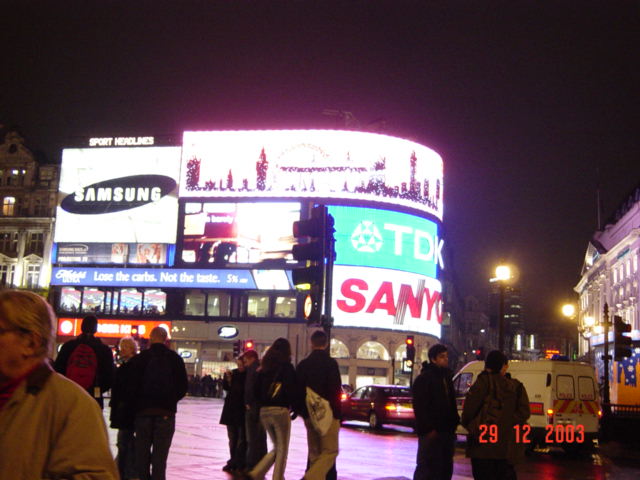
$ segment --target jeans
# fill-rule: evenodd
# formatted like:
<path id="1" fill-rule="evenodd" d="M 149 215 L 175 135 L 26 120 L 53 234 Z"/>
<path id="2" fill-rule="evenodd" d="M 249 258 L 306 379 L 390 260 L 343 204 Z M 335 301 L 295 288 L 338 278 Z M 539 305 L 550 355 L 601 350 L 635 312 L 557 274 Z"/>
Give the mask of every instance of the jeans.
<path id="1" fill-rule="evenodd" d="M 135 462 L 135 435 L 135 430 L 130 428 L 122 428 L 118 430 L 117 437 L 117 446 L 118 450 L 117 457 L 117 463 L 120 476 L 122 480 L 136 479 L 138 477 L 136 473 Z"/>
<path id="2" fill-rule="evenodd" d="M 308 454 L 309 460 L 309 467 L 303 478 L 306 480 L 323 480 L 328 477 L 328 474 L 334 466 L 339 450 L 339 436 L 340 420 L 334 419 L 327 433 L 323 436 L 316 431 L 309 419 L 304 420 L 307 433 Z"/>
<path id="3" fill-rule="evenodd" d="M 455 451 L 455 443 L 456 437 L 455 433 L 446 433 L 433 430 L 425 435 L 419 435 L 418 440 L 417 463 L 413 478 L 413 480 L 451 480 L 453 473 L 453 458 Z"/>
<path id="4" fill-rule="evenodd" d="M 173 435 L 175 431 L 175 416 L 137 416 L 135 420 L 135 425 L 136 439 L 135 444 L 138 473 L 141 480 L 165 480 L 166 467 L 167 459 Z"/>
<path id="5" fill-rule="evenodd" d="M 243 424 L 233 425 L 227 425 L 227 431 L 229 443 L 230 457 L 226 465 L 234 469 L 241 469 L 245 467 L 246 451 L 247 442 L 246 444 L 245 425 L 243 420 Z"/>
<path id="6" fill-rule="evenodd" d="M 267 453 L 266 433 L 260 421 L 259 412 L 258 408 L 253 408 L 245 412 L 245 427 L 247 448 L 246 455 L 246 467 L 250 469 L 254 467 Z"/>
<path id="7" fill-rule="evenodd" d="M 275 464 L 273 473 L 272 480 L 284 480 L 284 473 L 286 467 L 289 443 L 291 424 L 290 414 L 288 408 L 271 406 L 269 407 L 262 407 L 260 410 L 260 418 L 261 422 L 269 436 L 273 445 L 273 449 L 265 455 L 251 471 L 249 474 L 254 480 L 262 480 L 270 468 Z"/>

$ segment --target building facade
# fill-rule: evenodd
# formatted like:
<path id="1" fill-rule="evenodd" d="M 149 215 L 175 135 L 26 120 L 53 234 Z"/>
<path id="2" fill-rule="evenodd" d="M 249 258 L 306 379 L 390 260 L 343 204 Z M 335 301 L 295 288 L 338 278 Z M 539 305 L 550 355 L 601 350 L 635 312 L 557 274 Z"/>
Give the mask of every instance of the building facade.
<path id="1" fill-rule="evenodd" d="M 59 317 L 59 343 L 78 333 L 81 317 L 90 312 L 99 317 L 99 334 L 113 345 L 122 336 L 134 332 L 143 338 L 154 325 L 165 325 L 191 373 L 218 375 L 233 364 L 233 343 L 239 340 L 251 340 L 260 354 L 278 337 L 290 339 L 295 362 L 307 356 L 310 328 L 303 319 L 304 294 L 294 289 L 290 271 L 299 265 L 291 257 L 293 221 L 308 218 L 315 205 L 326 205 L 335 222 L 336 256 L 333 274 L 331 353 L 339 361 L 343 382 L 356 386 L 372 383 L 408 383 L 411 373 L 403 370 L 406 335 L 414 335 L 418 360 L 426 359 L 428 348 L 441 339 L 444 313 L 440 275 L 444 266 L 441 230 L 443 203 L 442 159 L 434 151 L 413 142 L 383 135 L 349 131 L 299 131 L 185 132 L 180 145 L 161 145 L 151 137 L 111 137 L 89 140 L 85 148 L 64 149 L 53 253 L 52 300 Z"/>
<path id="2" fill-rule="evenodd" d="M 640 187 L 624 201 L 602 230 L 595 232 L 587 247 L 580 280 L 575 288 L 579 296 L 578 339 L 579 356 L 594 363 L 598 367 L 600 380 L 604 375 L 602 358 L 604 341 L 603 326 L 605 321 L 604 312 L 606 304 L 611 322 L 614 315 L 620 316 L 631 328 L 631 336 L 633 340 L 632 357 L 619 362 L 610 362 L 611 403 L 636 404 L 640 403 L 640 390 L 637 384 L 638 361 L 640 357 L 640 328 L 638 306 L 640 273 L 638 269 L 638 258 L 640 254 Z M 609 331 L 610 353 L 613 353 L 613 332 Z"/>
<path id="3" fill-rule="evenodd" d="M 59 166 L 40 164 L 24 143 L 24 139 L 17 130 L 9 130 L 4 137 L 4 143 L 0 145 L 0 196 L 2 204 L 0 218 L 0 284 L 4 286 L 42 290 L 49 286 L 51 262 L 50 255 L 52 248 L 54 217 L 57 195 Z"/>

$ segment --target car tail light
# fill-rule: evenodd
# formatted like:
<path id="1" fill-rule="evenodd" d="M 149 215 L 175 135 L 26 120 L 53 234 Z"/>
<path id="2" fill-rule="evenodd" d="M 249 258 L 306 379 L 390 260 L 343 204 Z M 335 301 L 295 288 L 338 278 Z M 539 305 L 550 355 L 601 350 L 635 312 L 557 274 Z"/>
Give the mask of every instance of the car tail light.
<path id="1" fill-rule="evenodd" d="M 544 413 L 544 404 L 539 402 L 530 402 L 530 411 L 531 415 L 543 415 Z"/>
<path id="2" fill-rule="evenodd" d="M 397 406 L 394 404 L 386 404 L 385 407 L 385 409 L 391 411 L 395 411 L 397 410 Z"/>
<path id="3" fill-rule="evenodd" d="M 347 394 L 345 393 L 341 393 L 340 398 L 341 401 L 345 401 L 347 398 Z"/>
<path id="4" fill-rule="evenodd" d="M 547 418 L 548 424 L 553 424 L 554 409 L 547 409 Z"/>

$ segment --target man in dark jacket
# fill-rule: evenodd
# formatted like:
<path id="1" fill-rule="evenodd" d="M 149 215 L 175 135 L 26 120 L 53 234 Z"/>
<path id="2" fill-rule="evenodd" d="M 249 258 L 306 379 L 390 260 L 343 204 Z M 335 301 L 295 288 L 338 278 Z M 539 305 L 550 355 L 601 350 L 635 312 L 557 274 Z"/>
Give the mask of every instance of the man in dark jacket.
<path id="1" fill-rule="evenodd" d="M 246 453 L 245 414 L 244 395 L 246 374 L 243 360 L 241 356 L 237 360 L 238 368 L 225 372 L 222 383 L 223 389 L 227 392 L 222 411 L 220 420 L 220 424 L 226 425 L 229 443 L 230 458 L 222 469 L 224 472 L 231 472 L 235 470 L 241 470 L 245 468 Z"/>
<path id="2" fill-rule="evenodd" d="M 333 422 L 326 434 L 322 435 L 316 430 L 310 420 L 305 402 L 301 402 L 298 408 L 301 415 L 304 419 L 307 434 L 309 467 L 303 478 L 307 480 L 324 479 L 333 467 L 339 451 L 338 443 L 341 412 L 340 402 L 341 386 L 341 379 L 338 365 L 335 359 L 331 358 L 327 350 L 328 338 L 325 332 L 318 330 L 310 336 L 312 352 L 298 364 L 296 374 L 300 391 L 299 398 L 305 399 L 307 386 L 329 402 L 333 415 Z"/>
<path id="3" fill-rule="evenodd" d="M 137 470 L 141 480 L 165 480 L 166 462 L 175 428 L 175 417 L 178 401 L 185 396 L 188 385 L 187 375 L 183 359 L 176 353 L 165 345 L 168 335 L 167 331 L 159 326 L 150 331 L 150 348 L 142 352 L 131 360 L 131 381 L 130 390 L 135 401 L 135 422 Z"/>
<path id="4" fill-rule="evenodd" d="M 448 368 L 448 355 L 447 348 L 441 344 L 436 344 L 430 348 L 428 354 L 429 362 L 424 362 L 422 370 L 413 385 L 413 404 L 418 440 L 417 464 L 413 480 L 451 480 L 453 473 L 453 460 L 456 436 L 455 431 L 459 422 L 452 380 L 452 373 Z"/>
<path id="5" fill-rule="evenodd" d="M 257 395 L 255 391 L 257 375 L 257 370 L 260 364 L 258 355 L 255 350 L 246 350 L 242 357 L 246 372 L 244 397 L 245 411 L 245 430 L 247 447 L 245 467 L 250 470 L 267 454 L 267 446 L 266 433 L 260 421 L 259 410 L 259 406 L 257 400 Z"/>
<path id="6" fill-rule="evenodd" d="M 81 345 L 89 346 L 95 354 L 94 360 L 88 362 L 79 357 L 81 366 L 86 370 L 87 366 L 94 362 L 93 380 L 89 379 L 88 383 L 82 385 L 91 396 L 95 398 L 102 409 L 103 407 L 103 394 L 111 388 L 112 383 L 115 370 L 113 355 L 110 348 L 99 339 L 94 336 L 97 331 L 98 319 L 93 315 L 88 315 L 82 320 L 81 329 L 82 333 L 76 338 L 65 343 L 58 354 L 54 363 L 54 367 L 57 372 L 70 378 L 77 381 L 71 374 L 70 376 L 71 371 L 78 371 L 78 368 L 70 367 L 69 362 L 70 358 L 77 358 L 77 354 L 74 356 L 74 350 Z"/>

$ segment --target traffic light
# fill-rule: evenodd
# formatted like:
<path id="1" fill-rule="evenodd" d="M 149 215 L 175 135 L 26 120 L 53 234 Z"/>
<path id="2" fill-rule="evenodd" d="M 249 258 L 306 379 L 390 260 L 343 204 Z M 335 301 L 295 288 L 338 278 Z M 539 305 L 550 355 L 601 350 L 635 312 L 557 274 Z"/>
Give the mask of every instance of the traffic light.
<path id="1" fill-rule="evenodd" d="M 614 361 L 620 361 L 625 357 L 632 357 L 632 352 L 631 348 L 632 340 L 633 339 L 623 334 L 631 331 L 631 325 L 625 323 L 620 316 L 614 315 Z"/>
<path id="2" fill-rule="evenodd" d="M 409 334 L 406 338 L 405 342 L 406 346 L 406 359 L 412 363 L 412 365 L 415 360 L 415 353 L 416 353 L 414 341 L 414 336 Z"/>
<path id="3" fill-rule="evenodd" d="M 238 340 L 233 343 L 233 357 L 236 358 L 240 356 L 242 347 L 242 341 L 240 340 Z"/>
<path id="4" fill-rule="evenodd" d="M 309 219 L 300 220 L 293 223 L 293 236 L 306 241 L 293 245 L 292 255 L 295 261 L 305 262 L 305 266 L 292 270 L 292 280 L 295 288 L 308 292 L 304 306 L 304 316 L 308 324 L 322 325 L 323 301 L 326 289 L 327 275 L 327 263 L 333 260 L 334 255 L 334 220 L 325 206 L 320 205 L 313 208 Z"/>
<path id="5" fill-rule="evenodd" d="M 254 341 L 250 339 L 244 341 L 243 351 L 253 350 L 254 348 Z"/>

